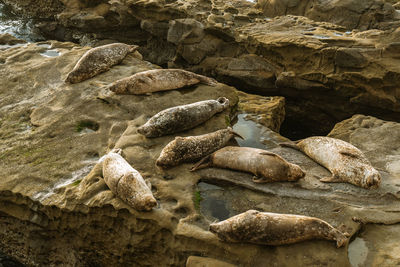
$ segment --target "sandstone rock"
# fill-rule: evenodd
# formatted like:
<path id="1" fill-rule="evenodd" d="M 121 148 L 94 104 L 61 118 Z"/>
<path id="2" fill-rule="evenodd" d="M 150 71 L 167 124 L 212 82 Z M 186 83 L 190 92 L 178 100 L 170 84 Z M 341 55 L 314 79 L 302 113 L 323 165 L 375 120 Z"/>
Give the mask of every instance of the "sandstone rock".
<path id="1" fill-rule="evenodd" d="M 280 127 L 285 117 L 285 99 L 282 97 L 264 97 L 256 95 L 248 94 L 239 91 L 238 96 L 239 96 L 238 111 L 246 114 L 246 118 L 254 121 L 276 132 L 279 132 Z"/>
<path id="2" fill-rule="evenodd" d="M 272 17 L 291 14 L 296 15 L 305 16 L 316 21 L 324 21 L 333 23 L 344 26 L 350 30 L 356 28 L 363 30 L 374 28 L 387 27 L 387 25 L 383 22 L 398 20 L 393 6 L 385 1 L 379 0 L 372 0 L 348 1 L 344 0 L 336 1 L 331 0 L 329 1 L 311 0 L 307 1 L 291 0 L 278 1 L 270 0 L 262 0 L 257 2 L 267 16 Z M 400 24 L 400 20 L 396 23 Z"/>
<path id="3" fill-rule="evenodd" d="M 189 256 L 186 263 L 186 267 L 233 267 L 236 265 L 229 264 L 229 263 L 214 259 L 210 258 L 194 256 Z"/>

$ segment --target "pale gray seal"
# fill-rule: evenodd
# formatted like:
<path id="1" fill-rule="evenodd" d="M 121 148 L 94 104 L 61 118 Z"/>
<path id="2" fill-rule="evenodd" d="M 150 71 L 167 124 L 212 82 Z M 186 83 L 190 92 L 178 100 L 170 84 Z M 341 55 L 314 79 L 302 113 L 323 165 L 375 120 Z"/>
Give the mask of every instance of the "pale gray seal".
<path id="1" fill-rule="evenodd" d="M 235 136 L 239 137 L 243 139 L 242 137 L 233 131 L 231 127 L 227 127 L 229 128 L 220 130 L 210 133 L 197 136 L 181 137 L 177 137 L 172 141 L 165 146 L 155 164 L 162 167 L 172 167 L 184 162 L 192 162 L 200 159 L 204 157 L 225 146 L 231 138 Z"/>
<path id="2" fill-rule="evenodd" d="M 365 188 L 376 188 L 380 185 L 381 179 L 381 175 L 371 164 L 364 154 L 357 148 L 351 144 L 342 140 L 334 138 L 321 136 L 316 136 L 303 139 L 293 144 L 283 143 L 280 145 L 291 147 L 300 150 L 318 163 L 327 168 L 332 174 L 332 176 L 320 179 L 321 182 L 346 182 Z"/>
<path id="3" fill-rule="evenodd" d="M 101 159 L 103 163 L 103 175 L 105 182 L 114 194 L 134 208 L 141 211 L 149 211 L 158 204 L 152 193 L 140 173 L 136 170 L 120 155 L 121 151 L 120 149 L 115 149 L 111 151 Z"/>
<path id="4" fill-rule="evenodd" d="M 161 91 L 176 89 L 201 83 L 214 86 L 218 83 L 214 79 L 191 72 L 179 69 L 155 69 L 137 73 L 129 77 L 124 78 L 114 82 L 108 86 L 109 89 L 117 94 L 143 94 Z"/>
<path id="5" fill-rule="evenodd" d="M 147 137 L 157 137 L 174 133 L 190 129 L 206 121 L 217 113 L 221 112 L 229 106 L 229 101 L 226 97 L 221 97 L 216 100 L 208 100 L 197 102 L 190 104 L 173 107 L 159 112 L 151 118 L 143 125 L 137 129 L 137 132 L 146 136 Z"/>
<path id="6" fill-rule="evenodd" d="M 297 165 L 288 162 L 277 154 L 265 150 L 248 147 L 241 147 L 227 146 L 204 158 L 195 165 L 193 166 L 192 171 L 203 168 L 213 166 L 223 168 L 227 168 L 251 173 L 255 175 L 253 179 L 254 182 L 259 183 L 281 181 L 296 181 L 304 177 L 305 175 L 304 171 Z"/>
<path id="7" fill-rule="evenodd" d="M 121 63 L 128 53 L 133 52 L 139 47 L 134 45 L 129 45 L 121 43 L 114 43 L 112 44 L 104 45 L 88 50 L 79 60 L 73 69 L 68 75 L 65 82 L 74 83 L 78 83 L 93 77 L 99 74 L 108 70 L 113 66 L 117 64 Z"/>
<path id="8" fill-rule="evenodd" d="M 348 243 L 348 233 L 343 233 L 326 222 L 320 219 L 312 217 L 297 215 L 271 213 L 267 212 L 261 212 L 254 210 L 248 210 L 248 211 L 232 217 L 220 222 L 210 224 L 210 231 L 218 236 L 219 239 L 230 242 L 244 242 L 265 245 L 270 245 L 274 246 L 281 245 L 290 244 L 313 239 L 322 239 L 335 241 L 338 248 Z"/>

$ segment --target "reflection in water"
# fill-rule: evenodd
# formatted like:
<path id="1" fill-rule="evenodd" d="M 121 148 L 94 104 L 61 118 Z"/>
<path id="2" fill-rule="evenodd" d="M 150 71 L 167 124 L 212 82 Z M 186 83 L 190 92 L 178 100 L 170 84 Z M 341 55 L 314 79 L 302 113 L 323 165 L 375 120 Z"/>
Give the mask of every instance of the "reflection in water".
<path id="1" fill-rule="evenodd" d="M 47 50 L 44 52 L 39 54 L 45 57 L 56 57 L 60 55 L 61 53 L 56 50 Z"/>
<path id="2" fill-rule="evenodd" d="M 225 200 L 221 197 L 224 193 L 224 189 L 221 187 L 203 182 L 199 182 L 198 186 L 200 193 L 202 199 L 200 203 L 200 210 L 203 215 L 212 221 L 217 219 L 221 221 L 226 219 L 230 217 L 229 211 L 227 208 L 227 204 Z"/>
<path id="3" fill-rule="evenodd" d="M 272 149 L 278 147 L 280 143 L 287 142 L 290 140 L 281 136 L 277 133 L 264 126 L 261 125 L 247 118 L 247 114 L 239 114 L 237 122 L 232 127 L 234 131 L 241 135 L 245 139 L 235 138 L 239 146 L 244 147 L 250 147 L 262 149 Z"/>
<path id="4" fill-rule="evenodd" d="M 250 147 L 264 149 L 265 145 L 260 142 L 261 136 L 261 128 L 258 124 L 251 120 L 246 120 L 245 118 L 246 114 L 239 114 L 237 123 L 232 126 L 233 130 L 237 133 L 241 135 L 244 139 L 241 139 L 237 137 L 235 138 L 240 147 Z"/>
<path id="5" fill-rule="evenodd" d="M 357 237 L 354 241 L 349 244 L 348 251 L 348 256 L 351 266 L 355 267 L 359 267 L 364 266 L 367 258 L 368 252 L 368 248 L 364 239 Z"/>

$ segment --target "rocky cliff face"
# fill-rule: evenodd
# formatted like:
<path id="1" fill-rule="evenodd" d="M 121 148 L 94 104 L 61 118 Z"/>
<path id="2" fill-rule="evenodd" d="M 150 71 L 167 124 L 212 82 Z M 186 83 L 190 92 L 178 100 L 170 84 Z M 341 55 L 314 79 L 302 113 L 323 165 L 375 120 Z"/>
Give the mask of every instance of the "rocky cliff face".
<path id="1" fill-rule="evenodd" d="M 327 134 L 334 124 L 356 113 L 368 114 L 391 120 L 398 120 L 400 111 L 398 82 L 399 78 L 399 13 L 393 6 L 394 2 L 376 0 L 355 2 L 343 1 L 260 1 L 256 3 L 249 1 L 121 1 L 76 1 L 63 1 L 62 8 L 53 8 L 51 14 L 58 13 L 49 20 L 38 21 L 37 25 L 47 37 L 93 45 L 112 40 L 138 44 L 145 59 L 158 65 L 183 68 L 212 76 L 223 82 L 245 91 L 267 95 L 281 95 L 287 98 L 287 115 L 283 132 L 297 138 L 312 134 Z M 290 133 L 288 127 L 304 131 L 303 136 Z M 7 3 L 21 7 L 25 2 L 8 0 Z"/>
<path id="2" fill-rule="evenodd" d="M 286 265 L 316 265 L 343 266 L 372 264 L 390 265 L 399 263 L 397 243 L 400 237 L 399 227 L 400 123 L 386 120 L 399 120 L 400 106 L 399 29 L 381 27 L 364 31 L 362 27 L 349 33 L 345 27 L 316 19 L 292 15 L 266 18 L 264 14 L 267 1 L 257 4 L 247 1 L 66 1 L 36 2 L 6 0 L 7 4 L 14 6 L 16 11 L 37 18 L 37 24 L 48 37 L 96 45 L 118 40 L 141 45 L 140 53 L 130 54 L 121 64 L 94 78 L 74 85 L 64 83 L 65 77 L 83 53 L 89 49 L 73 43 L 53 41 L 26 44 L 8 36 L 1 36 L 0 53 L 0 138 L 0 249 L 28 265 L 165 266 L 179 266 L 209 262 L 242 266 Z M 307 172 L 305 179 L 292 183 L 253 184 L 251 175 L 220 169 L 206 169 L 191 173 L 187 163 L 164 171 L 154 166 L 161 149 L 175 136 L 147 139 L 135 132 L 148 118 L 165 108 L 207 99 L 217 99 L 220 95 L 229 98 L 231 107 L 197 128 L 177 134 L 184 136 L 204 134 L 230 125 L 246 139 L 232 141 L 234 145 L 251 146 L 272 150 L 291 162 L 298 164 Z M 272 247 L 221 242 L 207 230 L 209 223 L 243 212 L 247 209 L 314 216 L 325 220 L 337 228 L 343 224 L 354 240 L 347 247 L 336 249 L 334 243 L 316 240 L 288 246 Z M 285 134 L 294 129 L 302 134 L 325 133 L 352 143 L 363 151 L 383 177 L 381 187 L 376 190 L 367 190 L 348 184 L 324 184 L 318 179 L 329 175 L 328 171 L 298 151 L 279 147 L 278 143 L 286 141 Z M 265 96 L 247 94 L 221 83 L 216 87 L 200 85 L 182 89 L 139 96 L 115 95 L 104 88 L 117 79 L 142 71 L 161 67 L 154 64 L 187 69 L 209 75 L 238 88 Z M 101 156 L 114 147 L 123 149 L 123 157 L 151 183 L 158 205 L 152 212 L 138 212 L 124 203 L 109 190 L 96 163 Z M 376 20 L 376 25 L 390 21 L 396 26 L 396 17 L 385 16 L 385 20 Z M 380 119 L 364 115 L 349 116 L 357 113 L 379 115 Z M 371 6 L 365 14 L 374 10 L 379 13 L 381 9 Z M 387 2 L 379 7 L 393 11 Z M 356 217 L 367 225 L 354 222 L 351 217 Z M 292 6 L 296 1 L 281 1 Z M 46 11 L 40 14 L 41 6 L 46 6 Z"/>

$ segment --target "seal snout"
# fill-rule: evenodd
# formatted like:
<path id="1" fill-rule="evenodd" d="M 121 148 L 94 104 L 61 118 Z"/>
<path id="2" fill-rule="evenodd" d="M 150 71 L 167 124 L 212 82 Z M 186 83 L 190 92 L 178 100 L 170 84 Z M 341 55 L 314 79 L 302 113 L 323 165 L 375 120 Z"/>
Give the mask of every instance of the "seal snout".
<path id="1" fill-rule="evenodd" d="M 148 195 L 143 198 L 143 203 L 142 210 L 149 211 L 151 211 L 153 207 L 155 207 L 157 204 L 157 202 L 155 198 L 151 195 Z"/>
<path id="2" fill-rule="evenodd" d="M 224 97 L 219 97 L 217 100 L 218 103 L 221 104 L 222 107 L 225 108 L 229 106 L 229 99 L 228 99 Z"/>
<path id="3" fill-rule="evenodd" d="M 381 176 L 376 170 L 375 172 L 369 173 L 370 174 L 366 176 L 365 182 L 365 186 L 368 188 L 375 188 L 379 187 L 379 186 L 381 182 Z"/>

